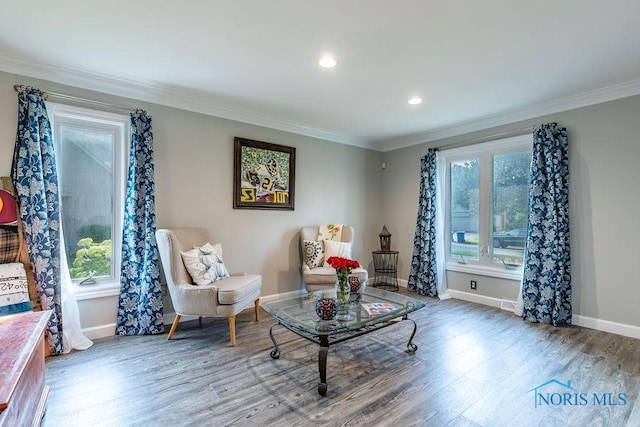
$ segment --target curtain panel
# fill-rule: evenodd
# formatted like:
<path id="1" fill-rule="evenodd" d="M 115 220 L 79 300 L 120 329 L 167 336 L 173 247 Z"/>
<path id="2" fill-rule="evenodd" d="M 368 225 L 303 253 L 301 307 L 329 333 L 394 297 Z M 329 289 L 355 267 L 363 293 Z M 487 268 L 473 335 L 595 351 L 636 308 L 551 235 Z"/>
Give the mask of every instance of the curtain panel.
<path id="1" fill-rule="evenodd" d="M 436 222 L 436 151 L 431 149 L 421 160 L 420 188 L 418 212 L 410 272 L 408 279 L 407 289 L 412 292 L 433 297 L 438 295 L 437 271 Z"/>
<path id="2" fill-rule="evenodd" d="M 155 213 L 153 139 L 151 117 L 145 111 L 137 110 L 131 114 L 131 142 L 123 227 L 122 244 L 121 286 L 117 313 L 116 335 L 127 335 L 159 334 L 164 332 L 162 294 L 159 277 L 159 266 L 157 246 L 155 236 L 156 226 Z"/>
<path id="3" fill-rule="evenodd" d="M 571 270 L 569 216 L 569 174 L 568 141 L 566 129 L 551 123 L 535 128 L 533 135 L 533 149 L 531 166 L 529 198 L 529 215 L 522 287 L 523 311 L 523 318 L 528 321 L 551 324 L 558 326 L 571 324 L 572 316 L 571 293 Z"/>
<path id="4" fill-rule="evenodd" d="M 20 210 L 20 217 L 24 226 L 24 233 L 35 278 L 36 288 L 40 298 L 42 309 L 52 311 L 46 330 L 46 338 L 51 354 L 60 354 L 64 351 L 63 344 L 62 310 L 61 303 L 62 293 L 60 281 L 60 217 L 57 172 L 51 125 L 47 113 L 43 93 L 36 89 L 28 87 L 18 91 L 18 118 L 17 131 L 12 168 L 12 178 Z"/>

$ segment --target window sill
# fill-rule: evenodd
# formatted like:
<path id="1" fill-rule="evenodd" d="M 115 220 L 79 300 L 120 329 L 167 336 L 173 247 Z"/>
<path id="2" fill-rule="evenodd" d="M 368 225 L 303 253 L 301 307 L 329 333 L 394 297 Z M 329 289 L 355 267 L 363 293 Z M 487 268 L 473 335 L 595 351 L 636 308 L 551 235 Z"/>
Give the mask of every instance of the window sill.
<path id="1" fill-rule="evenodd" d="M 76 300 L 84 300 L 98 298 L 115 296 L 119 295 L 120 289 L 120 283 L 104 283 L 102 284 L 80 285 L 74 284 L 74 291 Z"/>
<path id="2" fill-rule="evenodd" d="M 469 264 L 462 264 L 450 262 L 446 264 L 446 270 L 478 275 L 486 276 L 517 281 L 519 282 L 522 280 L 523 270 L 521 269 L 513 270 L 509 270 L 484 266 Z"/>

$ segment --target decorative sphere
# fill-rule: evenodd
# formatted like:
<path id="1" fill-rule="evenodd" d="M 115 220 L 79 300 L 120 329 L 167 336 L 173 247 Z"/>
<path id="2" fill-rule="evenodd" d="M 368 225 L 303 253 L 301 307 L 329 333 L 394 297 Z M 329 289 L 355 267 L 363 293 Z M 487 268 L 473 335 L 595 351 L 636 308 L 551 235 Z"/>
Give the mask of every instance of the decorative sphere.
<path id="1" fill-rule="evenodd" d="M 315 309 L 317 315 L 323 320 L 330 320 L 334 318 L 336 314 L 336 301 L 332 298 L 322 298 L 316 302 Z"/>
<path id="2" fill-rule="evenodd" d="M 351 294 L 356 293 L 360 291 L 361 284 L 360 279 L 356 276 L 350 276 L 349 279 L 350 290 Z"/>

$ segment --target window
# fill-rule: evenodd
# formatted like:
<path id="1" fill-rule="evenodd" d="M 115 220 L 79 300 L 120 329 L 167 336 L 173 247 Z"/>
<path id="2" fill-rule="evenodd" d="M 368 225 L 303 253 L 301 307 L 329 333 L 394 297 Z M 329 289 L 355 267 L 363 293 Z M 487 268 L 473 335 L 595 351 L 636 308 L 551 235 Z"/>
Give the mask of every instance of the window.
<path id="1" fill-rule="evenodd" d="M 531 153 L 531 137 L 526 135 L 441 152 L 439 170 L 444 171 L 445 189 L 444 202 L 446 235 L 451 237 L 444 243 L 447 256 L 447 269 L 508 278 L 519 278 L 522 272 L 528 213 L 528 194 Z"/>
<path id="2" fill-rule="evenodd" d="M 62 223 L 67 261 L 72 280 L 78 285 L 93 284 L 106 286 L 119 284 L 119 274 L 125 177 L 125 149 L 128 138 L 128 117 L 120 115 L 57 104 L 51 104 L 47 110 L 51 111 L 58 172 Z M 88 288 L 80 286 L 81 293 Z"/>

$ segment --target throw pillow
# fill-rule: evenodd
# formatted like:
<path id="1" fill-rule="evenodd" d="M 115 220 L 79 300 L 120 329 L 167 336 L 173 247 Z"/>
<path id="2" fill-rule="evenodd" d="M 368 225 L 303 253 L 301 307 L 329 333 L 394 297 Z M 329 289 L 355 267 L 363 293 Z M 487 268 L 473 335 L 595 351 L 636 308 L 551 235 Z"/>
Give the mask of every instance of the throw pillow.
<path id="1" fill-rule="evenodd" d="M 221 257 L 209 242 L 201 247 L 197 247 L 187 252 L 180 252 L 185 266 L 196 285 L 208 285 L 224 278 L 229 277 L 229 274 L 223 262 Z"/>
<path id="2" fill-rule="evenodd" d="M 351 252 L 352 246 L 351 242 L 340 242 L 329 240 L 324 240 L 324 257 L 325 255 L 324 266 L 329 267 L 331 266 L 325 261 L 329 258 L 333 256 L 351 259 Z"/>
<path id="3" fill-rule="evenodd" d="M 319 226 L 318 235 L 318 240 L 326 240 L 341 241 L 341 237 L 343 226 L 342 224 L 324 224 Z"/>
<path id="4" fill-rule="evenodd" d="M 318 267 L 323 266 L 324 260 L 324 246 L 322 241 L 303 240 L 304 251 L 305 255 L 305 264 L 310 268 L 314 268 Z"/>
<path id="5" fill-rule="evenodd" d="M 223 251 L 221 243 L 216 243 L 212 245 L 209 242 L 204 245 L 201 247 L 205 250 L 210 252 L 213 247 L 213 249 L 218 255 L 222 261 L 223 263 Z M 200 247 L 194 246 L 193 245 L 193 249 L 197 249 Z"/>

